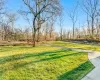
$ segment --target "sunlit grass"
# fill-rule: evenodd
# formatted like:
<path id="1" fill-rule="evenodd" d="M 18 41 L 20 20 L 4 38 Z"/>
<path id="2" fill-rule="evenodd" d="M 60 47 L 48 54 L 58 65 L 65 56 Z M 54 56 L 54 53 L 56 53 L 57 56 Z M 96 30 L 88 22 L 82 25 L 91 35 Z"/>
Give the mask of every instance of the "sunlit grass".
<path id="1" fill-rule="evenodd" d="M 38 46 L 34 48 L 29 46 L 28 47 L 18 46 L 7 46 L 3 47 L 0 47 L 0 80 L 75 80 L 73 79 L 79 80 L 84 76 L 90 71 L 93 69 L 93 65 L 88 61 L 88 58 L 87 53 L 82 52 L 74 51 L 67 49 L 63 49 L 54 47 L 46 46 Z"/>
<path id="2" fill-rule="evenodd" d="M 44 47 L 46 46 L 42 46 L 34 47 L 34 48 L 30 46 L 26 47 L 20 46 L 13 46 L 15 47 L 11 46 L 3 46 L 5 47 L 0 47 L 0 57 L 5 56 L 13 55 L 18 54 L 31 53 L 29 52 L 34 53 L 34 52 L 37 53 L 45 51 L 49 51 L 58 50 L 58 48 L 53 48 L 48 46 Z"/>
<path id="3" fill-rule="evenodd" d="M 57 42 L 54 41 L 52 42 L 47 43 L 50 44 L 53 46 L 59 46 L 69 48 L 75 48 L 89 50 L 100 51 L 100 46 L 93 45 L 85 44 L 76 43 L 68 42 L 56 41 Z"/>

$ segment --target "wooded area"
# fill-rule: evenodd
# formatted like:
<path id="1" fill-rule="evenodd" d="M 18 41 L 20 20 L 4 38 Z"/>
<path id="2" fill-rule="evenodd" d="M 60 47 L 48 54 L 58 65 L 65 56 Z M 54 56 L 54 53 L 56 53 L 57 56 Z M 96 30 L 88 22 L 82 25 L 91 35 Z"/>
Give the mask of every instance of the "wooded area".
<path id="1" fill-rule="evenodd" d="M 46 41 L 63 40 L 93 40 L 100 41 L 100 7 L 99 5 L 100 1 L 98 0 L 86 0 L 78 1 L 75 7 L 72 7 L 74 8 L 67 11 L 66 12 L 68 15 L 72 23 L 73 28 L 71 29 L 73 30 L 68 30 L 63 28 L 63 22 L 64 18 L 63 13 L 64 9 L 60 2 L 60 0 L 22 0 L 25 8 L 27 9 L 23 10 L 22 9 L 15 12 L 14 13 L 7 10 L 6 6 L 7 2 L 6 0 L 0 0 L 0 41 L 17 42 L 15 41 L 23 42 L 27 42 L 27 44 L 33 44 L 31 45 L 35 46 L 36 42 Z M 84 26 L 76 26 L 77 19 L 78 15 L 77 16 L 78 9 L 79 8 L 85 12 L 86 13 L 85 17 L 86 16 L 87 23 L 85 24 L 86 23 L 80 24 Z M 16 23 L 19 19 L 19 15 L 21 16 L 27 21 L 28 25 L 27 28 L 25 25 L 24 29 L 21 29 L 19 25 L 18 28 L 15 27 Z M 55 24 L 58 20 L 59 27 L 60 29 L 58 33 L 55 29 Z M 67 28 L 67 25 L 66 26 Z"/>

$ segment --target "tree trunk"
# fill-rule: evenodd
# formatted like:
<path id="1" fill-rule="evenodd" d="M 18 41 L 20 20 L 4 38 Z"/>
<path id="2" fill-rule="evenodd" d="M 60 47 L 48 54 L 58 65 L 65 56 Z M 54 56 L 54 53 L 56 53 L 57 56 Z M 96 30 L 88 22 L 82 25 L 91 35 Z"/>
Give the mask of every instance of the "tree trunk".
<path id="1" fill-rule="evenodd" d="M 61 33 L 60 34 L 61 42 L 63 38 L 61 37 L 63 36 L 62 33 L 63 32 L 61 27 Z"/>
<path id="2" fill-rule="evenodd" d="M 32 34 L 33 39 L 32 44 L 33 47 L 37 46 L 35 44 L 36 32 L 35 30 Z"/>
<path id="3" fill-rule="evenodd" d="M 92 29 L 92 40 L 94 37 L 94 18 L 92 16 L 92 25 L 91 23 Z"/>
<path id="4" fill-rule="evenodd" d="M 37 46 L 35 45 L 36 39 L 36 28 L 35 23 L 36 17 L 34 17 L 33 23 L 32 36 L 33 39 L 32 43 L 33 47 Z"/>
<path id="5" fill-rule="evenodd" d="M 40 42 L 40 28 L 41 26 L 39 22 L 38 27 L 38 31 L 37 38 L 37 42 Z"/>

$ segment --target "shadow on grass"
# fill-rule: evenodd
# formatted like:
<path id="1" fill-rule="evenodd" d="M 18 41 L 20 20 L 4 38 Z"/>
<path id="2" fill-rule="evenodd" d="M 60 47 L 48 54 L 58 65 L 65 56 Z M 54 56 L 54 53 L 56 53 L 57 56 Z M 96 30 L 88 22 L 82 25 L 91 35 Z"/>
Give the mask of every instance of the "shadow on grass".
<path id="1" fill-rule="evenodd" d="M 76 53 L 68 54 L 60 56 L 53 56 L 49 58 L 44 58 L 39 60 L 35 60 L 33 61 L 20 63 L 14 64 L 12 69 L 17 69 L 23 67 L 27 66 L 25 65 L 30 65 L 30 64 L 42 62 L 46 61 L 50 61 L 62 58 L 68 56 L 77 56 L 81 54 L 83 52 L 78 52 Z"/>
<path id="2" fill-rule="evenodd" d="M 27 59 L 32 57 L 32 58 L 36 57 L 40 57 L 40 59 L 36 60 L 32 60 L 29 62 L 24 61 L 22 62 L 17 62 L 9 66 L 6 66 L 6 68 L 1 67 L 0 70 L 0 75 L 1 75 L 6 71 L 19 68 L 24 67 L 27 65 L 29 65 L 35 63 L 46 61 L 50 61 L 62 58 L 68 56 L 76 56 L 81 54 L 84 52 L 74 52 L 70 54 L 60 54 L 59 56 L 59 53 L 65 52 L 69 52 L 73 50 L 68 49 L 64 50 L 66 49 L 62 50 L 60 50 L 48 52 L 36 53 L 26 54 L 14 55 L 0 58 L 0 65 L 2 65 L 8 62 L 11 62 L 19 60 Z M 45 57 L 45 56 L 49 56 L 49 58 L 42 58 L 42 56 Z"/>
<path id="3" fill-rule="evenodd" d="M 58 50 L 56 51 L 47 52 L 37 53 L 31 53 L 27 54 L 29 53 L 25 54 L 20 54 L 9 56 L 4 57 L 0 58 L 0 64 L 4 64 L 4 63 L 13 61 L 18 60 L 20 60 L 33 57 L 37 57 L 41 56 L 39 57 L 44 56 L 50 55 L 51 56 L 58 55 L 55 53 L 58 53 L 68 51 L 72 51 L 70 50 Z"/>
<path id="4" fill-rule="evenodd" d="M 78 67 L 72 70 L 61 75 L 56 79 L 59 80 L 81 80 L 83 77 L 84 76 L 87 74 L 89 73 L 87 72 L 89 72 L 95 67 L 89 62 L 91 61 L 86 61 L 86 62 L 82 64 Z"/>

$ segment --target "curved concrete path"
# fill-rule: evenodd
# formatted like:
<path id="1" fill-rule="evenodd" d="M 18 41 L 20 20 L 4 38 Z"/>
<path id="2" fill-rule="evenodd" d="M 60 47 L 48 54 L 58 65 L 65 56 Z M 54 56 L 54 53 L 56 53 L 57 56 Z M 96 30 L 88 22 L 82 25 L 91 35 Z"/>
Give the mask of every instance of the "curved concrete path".
<path id="1" fill-rule="evenodd" d="M 80 80 L 100 80 L 100 52 L 95 52 L 91 51 L 89 52 L 88 53 L 88 57 L 90 61 L 95 67 L 95 68 L 82 79 Z"/>

